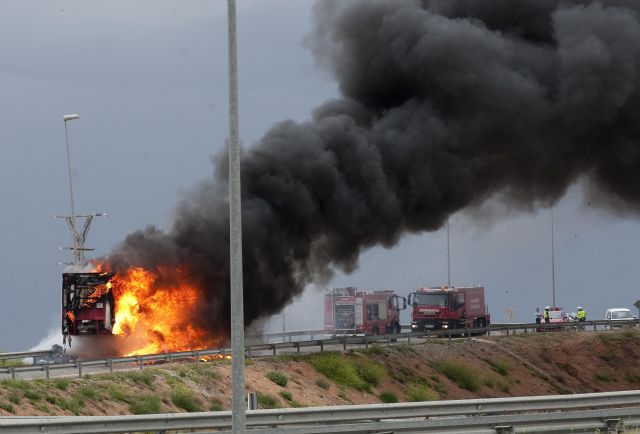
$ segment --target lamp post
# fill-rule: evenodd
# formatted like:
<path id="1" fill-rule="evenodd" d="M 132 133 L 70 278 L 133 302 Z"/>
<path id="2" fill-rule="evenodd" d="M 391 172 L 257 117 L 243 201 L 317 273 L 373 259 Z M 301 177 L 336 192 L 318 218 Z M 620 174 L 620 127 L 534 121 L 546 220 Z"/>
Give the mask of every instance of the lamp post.
<path id="1" fill-rule="evenodd" d="M 63 115 L 63 117 L 65 128 L 66 150 L 68 168 L 69 188 L 70 194 L 71 216 L 69 223 L 71 227 L 74 245 L 73 244 L 74 261 L 77 265 L 82 262 L 81 252 L 80 252 L 77 238 L 76 219 L 73 190 L 70 156 L 67 122 L 78 119 L 80 116 L 76 114 Z"/>
<path id="2" fill-rule="evenodd" d="M 555 308 L 556 304 L 556 299 L 555 276 L 555 263 L 554 240 L 554 217 L 553 208 L 552 206 L 550 211 L 551 219 L 551 266 L 552 288 L 552 307 Z"/>
<path id="3" fill-rule="evenodd" d="M 232 433 L 237 434 L 246 432 L 245 393 L 244 323 L 243 304 L 241 208 L 240 150 L 239 141 L 239 118 L 237 84 L 237 49 L 236 26 L 236 7 L 235 0 L 228 0 L 227 8 L 228 16 L 229 107 L 229 192 L 230 226 L 230 298 L 232 363 Z"/>
<path id="4" fill-rule="evenodd" d="M 446 226 L 447 232 L 447 272 L 448 280 L 447 287 L 451 289 L 451 277 L 450 256 L 450 229 L 449 218 L 447 218 Z"/>

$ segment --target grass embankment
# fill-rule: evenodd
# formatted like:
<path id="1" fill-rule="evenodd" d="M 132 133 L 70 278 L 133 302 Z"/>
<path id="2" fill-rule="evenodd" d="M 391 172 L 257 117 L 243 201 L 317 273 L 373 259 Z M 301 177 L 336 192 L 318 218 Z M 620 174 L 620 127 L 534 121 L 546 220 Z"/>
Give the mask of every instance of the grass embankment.
<path id="1" fill-rule="evenodd" d="M 346 352 L 327 352 L 304 355 L 295 354 L 246 360 L 246 390 L 257 391 L 259 408 L 269 408 L 424 401 L 446 399 L 483 398 L 636 389 L 640 383 L 640 366 L 627 362 L 640 356 L 640 332 L 632 329 L 616 332 L 590 333 L 569 332 L 540 335 L 484 338 L 478 341 L 450 342 L 434 340 L 427 344 L 413 345 L 375 346 Z M 85 376 L 81 379 L 65 379 L 5 380 L 0 383 L 0 415 L 64 415 L 137 414 L 231 409 L 231 369 L 229 361 L 214 362 L 159 365 L 135 371 Z"/>
<path id="2" fill-rule="evenodd" d="M 17 406 L 28 405 L 45 414 L 78 414 L 109 413 L 110 409 L 136 414 L 148 414 L 180 410 L 189 411 L 222 410 L 223 406 L 218 399 L 205 400 L 192 389 L 195 384 L 203 386 L 214 383 L 218 378 L 215 366 L 190 364 L 181 366 L 174 371 L 155 368 L 148 368 L 142 371 L 131 371 L 109 374 L 87 375 L 82 379 L 69 379 L 65 378 L 24 380 L 3 380 L 0 384 L 0 408 L 15 415 Z"/>

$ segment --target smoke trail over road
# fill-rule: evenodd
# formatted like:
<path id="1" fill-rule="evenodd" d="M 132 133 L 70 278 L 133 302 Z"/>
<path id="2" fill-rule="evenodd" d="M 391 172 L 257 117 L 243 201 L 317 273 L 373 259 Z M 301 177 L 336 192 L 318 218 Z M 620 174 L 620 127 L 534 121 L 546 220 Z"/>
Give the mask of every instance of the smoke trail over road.
<path id="1" fill-rule="evenodd" d="M 640 97 L 638 90 L 640 67 L 640 5 L 631 1 L 606 2 L 531 0 L 514 1 L 434 0 L 342 1 L 320 0 L 315 7 L 313 32 L 306 41 L 321 67 L 326 68 L 338 82 L 342 97 L 317 106 L 308 122 L 285 121 L 276 125 L 246 151 L 242 159 L 245 310 L 246 323 L 276 312 L 310 282 L 329 277 L 333 269 L 354 270 L 361 252 L 375 245 L 393 246 L 405 233 L 437 230 L 451 213 L 498 196 L 511 207 L 527 208 L 553 203 L 576 179 L 585 179 L 599 194 L 600 199 L 633 212 L 640 207 Z M 153 269 L 163 265 L 189 268 L 193 280 L 211 295 L 194 317 L 203 327 L 228 328 L 228 224 L 226 155 L 219 155 L 213 180 L 200 184 L 178 204 L 174 226 L 165 232 L 151 227 L 129 235 L 109 258 L 116 270 L 133 265 Z"/>

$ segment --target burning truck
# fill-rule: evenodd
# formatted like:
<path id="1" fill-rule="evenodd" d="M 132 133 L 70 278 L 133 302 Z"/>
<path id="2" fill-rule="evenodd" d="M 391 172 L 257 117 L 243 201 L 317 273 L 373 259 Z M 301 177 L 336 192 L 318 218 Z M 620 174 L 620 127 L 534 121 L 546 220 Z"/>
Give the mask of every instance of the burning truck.
<path id="1" fill-rule="evenodd" d="M 86 272 L 88 273 L 62 273 L 62 332 L 65 340 L 71 340 L 70 336 L 87 335 L 111 335 L 115 321 L 114 308 L 115 304 L 111 281 L 113 273 Z"/>
<path id="2" fill-rule="evenodd" d="M 225 336 L 222 331 L 211 328 L 194 320 L 194 314 L 207 301 L 205 289 L 190 280 L 188 270 L 174 267 L 159 267 L 153 270 L 136 267 L 113 271 L 109 263 L 92 261 L 94 268 L 93 272 L 62 273 L 62 320 L 63 344 L 70 344 L 73 337 L 84 336 L 83 341 L 90 344 L 95 352 L 107 346 L 114 349 L 114 354 L 128 356 L 219 347 L 224 342 Z M 110 338 L 98 340 L 100 336 Z"/>

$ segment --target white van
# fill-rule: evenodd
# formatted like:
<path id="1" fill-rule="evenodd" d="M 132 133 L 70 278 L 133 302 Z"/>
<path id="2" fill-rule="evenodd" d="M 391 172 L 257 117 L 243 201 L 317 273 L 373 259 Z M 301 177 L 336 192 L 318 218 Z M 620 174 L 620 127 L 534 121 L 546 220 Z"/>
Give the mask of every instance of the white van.
<path id="1" fill-rule="evenodd" d="M 611 321 L 611 326 L 613 327 L 634 326 L 637 319 L 631 312 L 628 308 L 611 308 L 606 311 L 605 316 L 605 320 Z"/>

